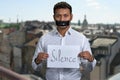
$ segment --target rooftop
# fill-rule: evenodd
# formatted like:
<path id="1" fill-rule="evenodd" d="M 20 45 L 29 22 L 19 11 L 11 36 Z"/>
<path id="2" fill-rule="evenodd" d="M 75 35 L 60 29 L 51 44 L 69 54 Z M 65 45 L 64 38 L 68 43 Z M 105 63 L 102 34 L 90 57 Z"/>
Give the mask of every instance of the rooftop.
<path id="1" fill-rule="evenodd" d="M 91 46 L 92 48 L 103 47 L 109 47 L 107 46 L 112 45 L 117 41 L 117 37 L 97 37 L 93 42 Z"/>

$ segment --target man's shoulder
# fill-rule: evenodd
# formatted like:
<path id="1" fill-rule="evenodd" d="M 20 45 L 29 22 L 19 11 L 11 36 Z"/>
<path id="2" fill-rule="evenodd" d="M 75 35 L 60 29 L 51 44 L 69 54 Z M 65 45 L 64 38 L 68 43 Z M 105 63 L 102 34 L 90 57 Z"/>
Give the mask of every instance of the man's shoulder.
<path id="1" fill-rule="evenodd" d="M 53 30 L 51 31 L 50 31 L 42 35 L 42 38 L 46 38 L 53 35 L 55 31 Z"/>
<path id="2" fill-rule="evenodd" d="M 81 32 L 77 31 L 73 29 L 71 29 L 72 33 L 75 35 L 82 36 L 80 37 L 85 37 L 85 35 Z"/>

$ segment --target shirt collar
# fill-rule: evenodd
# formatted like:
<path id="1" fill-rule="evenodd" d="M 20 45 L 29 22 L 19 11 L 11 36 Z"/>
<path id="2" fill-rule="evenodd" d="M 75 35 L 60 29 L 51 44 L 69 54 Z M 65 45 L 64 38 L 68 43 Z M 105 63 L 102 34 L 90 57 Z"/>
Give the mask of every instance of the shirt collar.
<path id="1" fill-rule="evenodd" d="M 71 35 L 72 33 L 72 31 L 71 26 L 66 33 L 66 35 Z M 54 34 L 56 35 L 60 35 L 57 29 L 55 29 Z"/>

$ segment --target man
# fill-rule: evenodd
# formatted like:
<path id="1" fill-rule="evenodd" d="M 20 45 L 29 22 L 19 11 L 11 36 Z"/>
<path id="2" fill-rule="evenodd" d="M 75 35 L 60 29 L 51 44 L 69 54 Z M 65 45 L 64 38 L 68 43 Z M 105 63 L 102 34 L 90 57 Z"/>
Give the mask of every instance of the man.
<path id="1" fill-rule="evenodd" d="M 34 54 L 32 62 L 32 66 L 34 70 L 41 70 L 43 69 L 43 65 L 46 64 L 47 59 L 49 56 L 48 52 L 47 54 L 47 49 L 48 45 L 79 45 L 81 50 L 78 54 L 78 58 L 79 56 L 81 59 L 82 64 L 81 65 L 80 63 L 80 68 L 46 68 L 46 72 L 45 76 L 46 80 L 80 80 L 82 75 L 80 69 L 85 70 L 92 71 L 96 64 L 96 61 L 92 55 L 90 47 L 88 40 L 83 34 L 78 32 L 74 30 L 70 27 L 70 23 L 73 17 L 72 12 L 72 8 L 68 3 L 64 2 L 58 2 L 58 3 L 54 5 L 54 10 L 53 8 L 54 13 L 53 17 L 55 21 L 56 25 L 56 29 L 41 37 L 36 48 L 35 54 Z M 82 68 L 81 67 L 83 63 L 85 65 L 87 65 Z"/>

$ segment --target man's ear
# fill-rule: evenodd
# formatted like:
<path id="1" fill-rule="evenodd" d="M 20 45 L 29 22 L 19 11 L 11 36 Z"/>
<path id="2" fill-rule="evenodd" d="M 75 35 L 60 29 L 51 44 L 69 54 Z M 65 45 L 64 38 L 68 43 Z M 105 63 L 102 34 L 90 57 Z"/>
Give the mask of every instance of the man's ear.
<path id="1" fill-rule="evenodd" d="M 74 19 L 73 18 L 73 14 L 71 14 L 71 19 L 70 20 Z"/>

